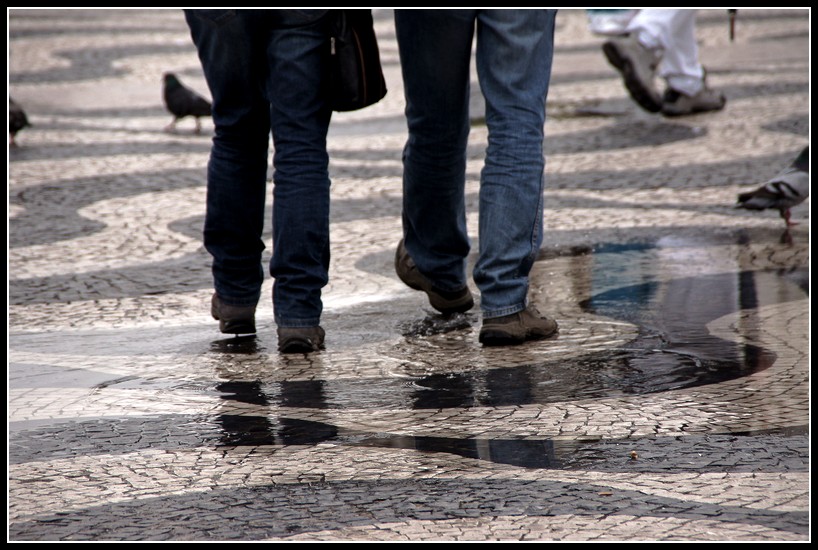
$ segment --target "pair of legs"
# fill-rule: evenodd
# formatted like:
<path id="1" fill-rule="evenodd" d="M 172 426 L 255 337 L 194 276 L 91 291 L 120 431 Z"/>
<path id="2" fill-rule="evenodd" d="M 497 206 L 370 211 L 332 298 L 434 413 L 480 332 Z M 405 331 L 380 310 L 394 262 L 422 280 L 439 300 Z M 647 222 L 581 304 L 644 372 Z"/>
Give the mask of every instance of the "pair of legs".
<path id="1" fill-rule="evenodd" d="M 469 109 L 471 47 L 476 34 L 476 68 L 485 103 L 488 145 L 480 182 L 479 213 L 479 256 L 472 276 L 481 293 L 481 307 L 484 319 L 517 314 L 527 308 L 529 275 L 542 241 L 545 106 L 553 56 L 554 10 L 396 10 L 395 19 L 407 104 L 406 113 L 409 135 L 404 151 L 403 206 L 404 247 L 419 271 L 439 292 L 452 293 L 467 287 L 466 260 L 471 248 L 466 226 L 465 195 L 466 152 L 470 128 Z"/>
<path id="2" fill-rule="evenodd" d="M 329 54 L 328 10 L 184 10 L 212 97 L 215 132 L 207 175 L 207 201 L 203 243 L 213 258 L 212 269 L 216 294 L 224 312 L 254 312 L 263 285 L 262 251 L 270 132 L 274 140 L 273 251 L 269 272 L 275 279 L 273 295 L 274 313 L 281 341 L 281 328 L 300 329 L 319 327 L 322 310 L 321 289 L 328 283 L 329 249 L 329 181 L 326 139 L 331 113 L 326 94 Z"/>

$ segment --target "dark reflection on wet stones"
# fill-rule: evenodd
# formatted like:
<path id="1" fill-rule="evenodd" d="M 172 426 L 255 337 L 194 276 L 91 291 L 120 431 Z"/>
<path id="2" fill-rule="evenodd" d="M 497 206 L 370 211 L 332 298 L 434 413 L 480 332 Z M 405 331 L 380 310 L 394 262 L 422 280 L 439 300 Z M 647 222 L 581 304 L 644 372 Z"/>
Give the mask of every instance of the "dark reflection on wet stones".
<path id="1" fill-rule="evenodd" d="M 692 354 L 690 342 L 676 350 L 649 332 L 626 349 L 612 350 L 551 362 L 455 373 L 438 373 L 407 380 L 402 378 L 348 379 L 325 381 L 295 381 L 273 382 L 261 385 L 257 382 L 236 382 L 218 385 L 224 400 L 307 409 L 402 409 L 425 410 L 479 407 L 498 407 L 567 402 L 572 400 L 639 395 L 717 383 L 745 376 L 770 367 L 774 362 L 776 354 L 755 346 L 731 344 L 716 338 L 703 342 Z M 665 349 L 656 348 L 656 344 L 665 345 Z"/>
<path id="2" fill-rule="evenodd" d="M 218 420 L 224 432 L 220 445 L 271 445 L 276 444 L 305 445 L 316 444 L 334 438 L 339 430 L 330 424 L 284 417 L 272 417 L 248 415 L 223 414 L 218 416 Z M 275 391 L 268 393 L 264 384 L 258 381 L 228 381 L 219 384 L 216 389 L 221 392 L 224 400 L 264 406 L 274 403 L 287 407 L 325 408 L 324 381 L 284 381 L 274 387 Z"/>
<path id="3" fill-rule="evenodd" d="M 218 419 L 223 430 L 222 436 L 219 444 L 226 446 L 249 446 L 272 445 L 276 443 L 276 431 L 275 426 L 267 417 L 232 415 L 220 415 Z"/>
<path id="4" fill-rule="evenodd" d="M 560 464 L 552 441 L 544 439 L 492 439 L 391 435 L 345 432 L 330 424 L 284 417 L 274 419 L 265 417 L 233 415 L 223 415 L 219 418 L 225 433 L 219 445 L 236 446 L 281 445 L 315 445 L 321 443 L 330 443 L 345 446 L 388 448 L 452 454 L 467 458 L 482 460 L 528 468 L 555 468 Z"/>
<path id="5" fill-rule="evenodd" d="M 553 441 L 540 439 L 458 439 L 441 437 L 393 436 L 392 437 L 370 438 L 363 441 L 361 446 L 371 446 L 406 449 L 430 452 L 444 452 L 464 457 L 528 468 L 552 468 L 560 466 L 554 451 Z"/>
<path id="6" fill-rule="evenodd" d="M 716 383 L 747 375 L 771 366 L 776 355 L 754 346 L 729 347 L 735 355 L 721 360 L 702 360 L 693 355 L 672 350 L 641 349 L 637 347 L 593 354 L 552 363 L 492 369 L 486 372 L 431 375 L 415 381 L 418 388 L 411 406 L 416 409 L 426 409 L 489 406 L 493 407 L 553 403 L 583 399 L 612 397 L 645 394 Z"/>
<path id="7" fill-rule="evenodd" d="M 210 346 L 210 351 L 218 353 L 232 354 L 253 355 L 267 351 L 260 343 L 255 335 L 240 335 L 219 340 L 212 342 Z"/>
<path id="8" fill-rule="evenodd" d="M 721 368 L 734 369 L 739 376 L 770 365 L 770 353 L 750 346 L 741 346 L 721 339 L 710 334 L 707 325 L 711 321 L 742 310 L 753 310 L 765 304 L 771 296 L 778 303 L 804 298 L 804 292 L 790 281 L 799 278 L 797 273 L 807 269 L 803 268 L 790 273 L 788 278 L 782 278 L 778 272 L 766 271 L 744 272 L 675 279 L 665 282 L 651 282 L 618 288 L 598 294 L 580 304 L 584 308 L 593 313 L 627 321 L 641 327 L 644 333 L 667 342 L 662 351 L 695 357 L 702 365 L 721 365 Z M 766 360 L 753 360 L 765 356 Z"/>
<path id="9" fill-rule="evenodd" d="M 218 420 L 223 431 L 218 446 L 259 446 L 282 445 L 313 445 L 334 440 L 338 433 L 338 428 L 330 424 L 283 417 L 279 418 L 239 415 L 219 415 Z"/>
<path id="10" fill-rule="evenodd" d="M 216 390 L 222 392 L 222 399 L 244 403 L 260 405 L 269 405 L 270 403 L 267 394 L 262 391 L 261 383 L 257 381 L 248 382 L 242 381 L 229 381 L 220 383 L 216 386 Z"/>
<path id="11" fill-rule="evenodd" d="M 543 395 L 538 392 L 538 383 L 544 378 L 551 378 L 546 370 L 531 366 L 493 369 L 485 372 L 426 376 L 414 384 L 419 389 L 413 393 L 412 409 L 460 408 L 478 406 L 502 406 L 535 403 L 542 403 Z M 566 396 L 562 394 L 554 400 L 563 400 Z"/>

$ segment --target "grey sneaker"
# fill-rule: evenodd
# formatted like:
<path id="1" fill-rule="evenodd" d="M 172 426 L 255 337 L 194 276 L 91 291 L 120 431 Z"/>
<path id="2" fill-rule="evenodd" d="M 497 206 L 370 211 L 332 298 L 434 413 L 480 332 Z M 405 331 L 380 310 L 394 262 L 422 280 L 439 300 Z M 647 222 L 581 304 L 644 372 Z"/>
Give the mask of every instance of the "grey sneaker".
<path id="1" fill-rule="evenodd" d="M 669 117 L 690 115 L 695 113 L 721 110 L 726 105 L 726 99 L 724 95 L 709 88 L 706 85 L 700 92 L 693 96 L 689 96 L 672 89 L 668 89 L 665 93 L 661 110 L 662 114 Z"/>
<path id="2" fill-rule="evenodd" d="M 229 334 L 256 334 L 255 319 L 254 320 L 256 306 L 237 306 L 226 304 L 214 293 L 212 297 L 211 306 L 211 313 L 214 319 L 219 321 L 221 332 Z"/>
<path id="3" fill-rule="evenodd" d="M 657 53 L 645 47 L 633 36 L 619 38 L 613 38 L 602 45 L 603 52 L 608 60 L 622 75 L 624 83 L 632 98 L 645 110 L 655 113 L 660 111 L 663 103 L 661 95 L 654 85 L 656 69 L 661 58 Z"/>
<path id="4" fill-rule="evenodd" d="M 420 273 L 404 246 L 405 241 L 401 240 L 397 248 L 395 258 L 395 269 L 398 276 L 406 285 L 413 289 L 423 291 L 427 294 L 430 304 L 437 310 L 444 314 L 461 313 L 467 311 L 473 307 L 474 303 L 473 297 L 468 287 L 464 287 L 462 290 L 451 292 L 436 289 L 430 280 Z"/>
<path id="5" fill-rule="evenodd" d="M 325 331 L 319 326 L 313 327 L 277 327 L 278 343 L 278 350 L 282 353 L 308 353 L 324 349 L 324 343 Z"/>
<path id="6" fill-rule="evenodd" d="M 556 321 L 542 314 L 530 305 L 527 309 L 514 314 L 500 317 L 484 319 L 479 336 L 479 342 L 486 346 L 499 346 L 520 344 L 526 341 L 546 338 L 556 333 L 558 329 Z"/>

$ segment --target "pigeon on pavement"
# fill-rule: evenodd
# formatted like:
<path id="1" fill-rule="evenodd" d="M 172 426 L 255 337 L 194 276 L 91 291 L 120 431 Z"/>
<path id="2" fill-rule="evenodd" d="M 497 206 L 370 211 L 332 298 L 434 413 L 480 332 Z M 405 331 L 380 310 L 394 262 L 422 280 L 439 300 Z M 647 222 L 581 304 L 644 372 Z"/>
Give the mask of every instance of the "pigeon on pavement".
<path id="1" fill-rule="evenodd" d="M 194 117 L 196 121 L 196 134 L 201 131 L 200 117 L 211 116 L 211 103 L 203 97 L 183 84 L 174 73 L 164 73 L 163 98 L 167 109 L 174 117 L 170 124 L 164 129 L 169 132 L 175 131 L 176 124 L 179 120 L 189 116 Z"/>
<path id="2" fill-rule="evenodd" d="M 789 166 L 755 190 L 739 194 L 737 207 L 752 210 L 777 209 L 788 227 L 796 224 L 790 221 L 790 209 L 806 200 L 809 196 L 809 146 L 807 146 Z"/>
<path id="3" fill-rule="evenodd" d="M 31 126 L 24 109 L 9 96 L 9 122 L 10 146 L 17 146 L 16 139 L 17 133 L 26 127 Z"/>

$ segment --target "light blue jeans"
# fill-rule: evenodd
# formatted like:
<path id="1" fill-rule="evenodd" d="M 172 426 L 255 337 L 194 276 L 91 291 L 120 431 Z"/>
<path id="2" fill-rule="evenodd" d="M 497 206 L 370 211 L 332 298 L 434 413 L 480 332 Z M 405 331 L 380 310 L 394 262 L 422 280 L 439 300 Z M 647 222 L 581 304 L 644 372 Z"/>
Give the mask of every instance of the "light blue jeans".
<path id="1" fill-rule="evenodd" d="M 476 30 L 476 66 L 479 82 L 485 100 L 488 143 L 480 183 L 479 208 L 479 256 L 472 276 L 481 293 L 481 308 L 484 319 L 516 313 L 527 307 L 529 275 L 542 241 L 545 106 L 552 66 L 555 10 L 412 10 L 396 10 L 395 21 L 406 96 L 406 113 L 409 135 L 403 154 L 403 224 L 405 247 L 420 271 L 441 290 L 456 291 L 466 286 L 466 260 L 471 248 L 466 225 L 464 190 L 467 146 L 469 133 L 470 59 Z"/>
<path id="2" fill-rule="evenodd" d="M 326 85 L 329 71 L 330 39 L 328 10 L 271 10 L 199 9 L 184 11 L 212 95 L 215 135 L 208 167 L 207 204 L 203 242 L 213 258 L 214 288 L 224 302 L 233 305 L 254 305 L 259 301 L 264 275 L 261 265 L 270 133 L 274 140 L 273 245 L 270 273 L 274 278 L 273 301 L 276 324 L 282 327 L 310 327 L 319 325 L 322 310 L 321 289 L 327 284 L 330 255 L 329 215 L 330 185 L 326 139 L 331 114 Z"/>

